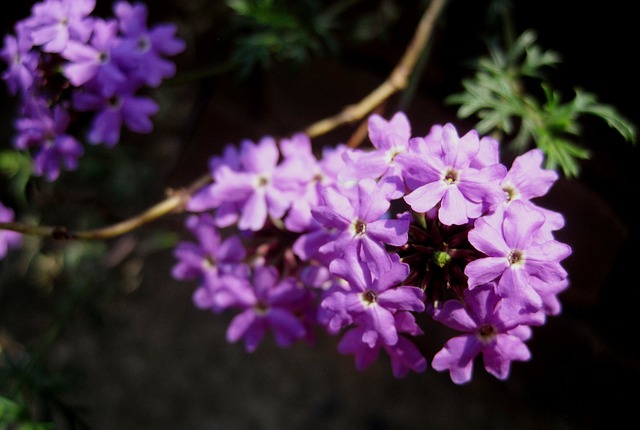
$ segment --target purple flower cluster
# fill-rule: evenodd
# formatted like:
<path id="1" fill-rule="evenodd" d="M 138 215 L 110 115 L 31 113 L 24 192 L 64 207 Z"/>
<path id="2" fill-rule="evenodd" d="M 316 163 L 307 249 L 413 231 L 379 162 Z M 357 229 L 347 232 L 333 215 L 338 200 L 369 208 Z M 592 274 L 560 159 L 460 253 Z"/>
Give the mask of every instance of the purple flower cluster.
<path id="1" fill-rule="evenodd" d="M 20 103 L 16 129 L 15 148 L 33 152 L 35 174 L 53 182 L 58 178 L 62 169 L 74 170 L 84 152 L 82 144 L 70 129 L 81 112 L 86 112 L 90 122 L 86 138 L 90 144 L 103 144 L 111 147 L 119 142 L 122 126 L 135 133 L 148 133 L 154 128 L 150 118 L 160 109 L 152 98 L 140 94 L 145 87 L 158 87 L 163 80 L 176 74 L 175 64 L 166 58 L 182 52 L 185 48 L 184 42 L 176 37 L 176 27 L 172 24 L 161 24 L 147 27 L 147 7 L 142 3 L 115 2 L 113 6 L 114 17 L 104 19 L 92 15 L 96 0 L 45 0 L 33 5 L 30 16 L 17 22 L 14 27 L 15 35 L 5 35 L 0 57 L 7 64 L 2 76 L 11 95 L 19 97 Z"/>
<path id="2" fill-rule="evenodd" d="M 186 223 L 196 240 L 180 242 L 175 249 L 174 278 L 198 283 L 193 298 L 198 308 L 236 313 L 226 335 L 229 342 L 244 341 L 247 351 L 253 351 L 269 332 L 281 347 L 301 340 L 313 341 L 316 328 L 340 336 L 338 352 L 355 356 L 356 369 L 363 370 L 385 351 L 396 377 L 404 377 L 409 371 L 423 372 L 428 366 L 417 337 L 423 335 L 419 317 L 427 317 L 459 332 L 431 360 L 432 368 L 449 372 L 454 383 L 469 382 L 476 357 L 482 357 L 485 370 L 502 380 L 508 378 L 511 362 L 531 358 L 525 342 L 532 335 L 532 327 L 544 324 L 547 316 L 561 313 L 558 295 L 568 287 L 568 275 L 560 263 L 572 253 L 570 247 L 554 239 L 554 232 L 564 226 L 563 215 L 538 206 L 533 200 L 546 194 L 558 177 L 555 172 L 542 168 L 543 156 L 537 148 L 517 157 L 509 169 L 500 162 L 499 143 L 472 130 L 461 136 L 452 124 L 434 125 L 425 137 L 413 137 L 407 117 L 401 111 L 388 120 L 376 114 L 368 118 L 370 148 L 327 147 L 317 156 L 307 135 L 299 134 L 279 141 L 267 135 L 257 142 L 245 140 L 238 146 L 228 145 L 222 155 L 210 158 L 211 183 L 195 194 L 186 207 L 191 213 Z"/>

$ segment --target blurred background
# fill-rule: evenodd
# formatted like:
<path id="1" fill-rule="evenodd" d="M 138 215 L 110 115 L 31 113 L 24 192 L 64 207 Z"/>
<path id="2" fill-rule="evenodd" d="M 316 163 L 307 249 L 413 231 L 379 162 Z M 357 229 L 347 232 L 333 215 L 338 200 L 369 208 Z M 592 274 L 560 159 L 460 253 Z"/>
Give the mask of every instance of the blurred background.
<path id="1" fill-rule="evenodd" d="M 0 261 L 0 393 L 27 408 L 25 417 L 61 429 L 333 429 L 368 430 L 397 429 L 609 429 L 636 417 L 640 376 L 637 336 L 640 295 L 635 271 L 638 262 L 636 214 L 638 150 L 599 117 L 583 116 L 579 143 L 592 152 L 589 160 L 580 161 L 580 176 L 560 179 L 539 204 L 566 215 L 566 227 L 556 237 L 573 248 L 573 253 L 564 263 L 572 284 L 561 296 L 563 312 L 535 330 L 529 344 L 533 360 L 513 363 L 509 380 L 497 381 L 477 363 L 471 383 L 456 387 L 446 374 L 431 370 L 396 380 L 385 357 L 363 372 L 356 372 L 352 356 L 340 356 L 336 349 L 338 338 L 320 333 L 316 344 L 277 348 L 269 338 L 251 355 L 239 344 L 226 344 L 225 331 L 232 315 L 217 315 L 196 309 L 190 300 L 195 285 L 171 279 L 172 247 L 184 236 L 182 215 L 170 215 L 123 236 L 99 242 L 62 242 L 25 236 L 23 246 Z M 166 190 L 184 187 L 207 172 L 207 159 L 228 144 L 269 135 L 287 136 L 360 100 L 385 80 L 401 57 L 429 0 L 248 1 L 149 0 L 149 23 L 174 22 L 188 49 L 176 57 L 177 75 L 151 93 L 161 106 L 150 135 L 124 134 L 116 148 L 88 147 L 77 171 L 65 172 L 54 184 L 25 174 L 13 165 L 1 165 L 0 200 L 26 222 L 80 229 L 100 227 L 131 217 L 164 198 Z M 388 119 L 397 109 L 406 111 L 416 136 L 426 134 L 432 125 L 453 122 L 460 132 L 475 127 L 477 117 L 459 118 L 448 97 L 463 90 L 462 81 L 475 75 L 469 61 L 488 55 L 487 41 L 502 42 L 529 29 L 535 30 L 539 47 L 559 53 L 562 62 L 547 71 L 545 80 L 569 101 L 578 87 L 593 94 L 635 124 L 639 124 L 637 69 L 631 64 L 639 42 L 630 3 L 616 0 L 602 4 L 571 6 L 549 1 L 450 0 L 439 18 L 428 47 L 407 90 L 392 97 L 384 106 Z M 15 101 L 4 90 L 0 92 L 0 149 L 10 151 Z M 430 358 L 448 338 L 442 328 L 426 320 L 419 346 Z M 3 6 L 2 34 L 12 33 L 15 21 L 28 15 L 33 1 Z M 313 140 L 317 147 L 346 142 L 358 126 L 348 124 Z M 96 15 L 110 16 L 112 2 L 97 0 Z"/>

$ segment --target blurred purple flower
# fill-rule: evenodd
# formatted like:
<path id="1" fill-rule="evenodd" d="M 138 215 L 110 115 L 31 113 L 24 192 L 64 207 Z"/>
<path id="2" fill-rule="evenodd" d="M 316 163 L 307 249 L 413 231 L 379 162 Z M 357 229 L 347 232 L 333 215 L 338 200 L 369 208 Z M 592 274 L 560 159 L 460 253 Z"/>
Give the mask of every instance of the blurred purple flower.
<path id="1" fill-rule="evenodd" d="M 62 166 L 68 170 L 73 170 L 77 168 L 79 159 L 84 153 L 83 147 L 75 138 L 66 132 L 70 121 L 68 111 L 60 105 L 55 106 L 52 112 L 41 100 L 33 100 L 26 106 L 25 115 L 16 121 L 16 128 L 18 132 L 14 145 L 18 149 L 24 150 L 30 149 L 35 152 L 33 168 L 36 175 L 43 176 L 49 181 L 57 180 Z"/>
<path id="2" fill-rule="evenodd" d="M 114 6 L 114 15 L 118 18 L 122 39 L 120 44 L 114 48 L 114 56 L 131 76 L 143 82 L 150 87 L 158 87 L 163 79 L 174 76 L 176 71 L 175 63 L 163 57 L 172 56 L 182 52 L 186 47 L 184 41 L 176 37 L 176 26 L 172 24 L 158 24 L 148 30 L 147 21 L 148 10 L 144 3 L 137 3 L 131 4 L 125 1 L 118 1 Z"/>
<path id="3" fill-rule="evenodd" d="M 178 261 L 172 268 L 172 276 L 179 280 L 197 280 L 199 284 L 193 295 L 194 302 L 197 307 L 203 309 L 209 308 L 217 313 L 232 305 L 223 299 L 229 296 L 225 294 L 224 289 L 229 287 L 228 282 L 231 277 L 246 279 L 249 275 L 249 268 L 244 262 L 246 251 L 242 242 L 238 236 L 233 236 L 223 239 L 215 224 L 213 217 L 207 213 L 197 215 L 188 216 L 185 226 L 195 237 L 197 242 L 180 241 L 174 249 L 174 255 Z"/>
<path id="4" fill-rule="evenodd" d="M 106 96 L 100 92 L 100 88 L 93 87 L 84 92 L 74 94 L 72 107 L 79 111 L 96 111 L 88 135 L 88 141 L 93 144 L 99 144 L 103 143 L 110 147 L 115 145 L 120 141 L 121 129 L 123 124 L 131 131 L 138 133 L 148 133 L 152 131 L 153 124 L 150 118 L 158 112 L 159 106 L 152 98 L 135 94 L 137 87 L 131 87 L 130 82 L 126 82 L 118 87 L 116 93 L 111 96 Z"/>
<path id="5" fill-rule="evenodd" d="M 8 230 L 0 229 L 0 259 L 4 258 L 10 250 L 21 246 L 22 242 L 22 234 Z M 15 214 L 13 210 L 5 206 L 0 201 L 0 222 L 13 222 Z"/>
<path id="6" fill-rule="evenodd" d="M 0 52 L 0 56 L 8 66 L 2 75 L 2 79 L 6 82 L 10 94 L 15 95 L 19 93 L 24 94 L 30 89 L 35 79 L 38 57 L 36 53 L 31 50 L 32 46 L 28 31 L 23 22 L 18 22 L 15 26 L 16 36 L 9 35 L 5 35 L 3 47 Z"/>
<path id="7" fill-rule="evenodd" d="M 114 19 L 108 21 L 96 19 L 93 34 L 89 44 L 71 40 L 61 55 L 69 61 L 63 65 L 63 73 L 75 87 L 81 86 L 95 78 L 95 87 L 100 88 L 101 93 L 106 96 L 112 96 L 116 90 L 126 79 L 125 75 L 112 60 L 111 52 L 118 43 L 117 32 L 117 23 Z"/>
<path id="8" fill-rule="evenodd" d="M 275 139 L 269 136 L 265 136 L 257 143 L 247 140 L 242 140 L 239 156 L 240 167 L 223 164 L 216 168 L 214 183 L 208 190 L 214 206 L 223 202 L 234 202 L 241 213 L 237 224 L 239 229 L 256 231 L 263 228 L 268 217 L 281 218 L 290 206 L 292 198 L 291 189 L 290 173 L 279 167 L 279 151 Z"/>
<path id="9" fill-rule="evenodd" d="M 34 46 L 41 46 L 44 52 L 59 53 L 65 49 L 69 40 L 76 40 L 82 43 L 86 42 L 89 38 L 93 29 L 93 19 L 89 16 L 95 8 L 95 0 L 44 0 L 43 2 L 37 3 L 32 7 L 31 16 L 25 20 L 27 26 L 30 30 L 30 35 Z"/>
<path id="10" fill-rule="evenodd" d="M 228 227 L 236 223 L 239 219 L 240 205 L 236 202 L 223 199 L 216 191 L 216 179 L 218 176 L 218 169 L 223 166 L 232 170 L 238 172 L 242 169 L 240 159 L 239 150 L 233 145 L 229 144 L 224 147 L 222 156 L 211 156 L 208 163 L 211 176 L 213 182 L 203 187 L 195 193 L 189 200 L 186 206 L 186 209 L 193 212 L 200 212 L 213 209 L 215 210 L 215 224 L 219 227 Z"/>
<path id="11" fill-rule="evenodd" d="M 382 116 L 375 114 L 370 116 L 368 120 L 368 136 L 375 149 L 362 153 L 357 153 L 350 157 L 350 153 L 345 153 L 349 160 L 347 168 L 340 172 L 339 178 L 343 181 L 358 181 L 365 178 L 370 178 L 378 180 L 386 195 L 393 200 L 402 197 L 405 193 L 405 186 L 402 175 L 402 167 L 395 162 L 397 156 L 406 152 L 411 135 L 411 127 L 407 117 L 403 112 L 398 112 L 387 122 Z"/>
<path id="12" fill-rule="evenodd" d="M 276 268 L 267 266 L 259 266 L 254 268 L 254 272 L 250 285 L 247 281 L 242 288 L 235 288 L 231 291 L 236 295 L 241 312 L 234 317 L 227 331 L 227 340 L 232 343 L 244 339 L 245 348 L 249 352 L 254 352 L 269 330 L 273 332 L 277 344 L 282 347 L 287 347 L 296 341 L 302 339 L 306 334 L 306 329 L 294 312 L 299 303 L 300 299 L 306 297 L 304 290 L 298 286 L 295 278 L 288 278 L 280 279 L 279 274 Z"/>
<path id="13" fill-rule="evenodd" d="M 363 371 L 377 359 L 381 350 L 385 350 L 389 356 L 391 362 L 393 374 L 397 378 L 405 377 L 410 370 L 420 374 L 428 368 L 426 360 L 414 343 L 405 336 L 400 335 L 397 342 L 393 345 L 387 345 L 380 339 L 372 346 L 362 341 L 365 329 L 361 327 L 356 327 L 347 331 L 343 336 L 338 345 L 338 351 L 342 354 L 353 354 L 355 358 L 355 366 L 358 371 Z M 416 324 L 414 316 L 408 312 L 399 312 L 394 315 L 395 324 L 399 332 L 419 335 L 423 333 Z"/>

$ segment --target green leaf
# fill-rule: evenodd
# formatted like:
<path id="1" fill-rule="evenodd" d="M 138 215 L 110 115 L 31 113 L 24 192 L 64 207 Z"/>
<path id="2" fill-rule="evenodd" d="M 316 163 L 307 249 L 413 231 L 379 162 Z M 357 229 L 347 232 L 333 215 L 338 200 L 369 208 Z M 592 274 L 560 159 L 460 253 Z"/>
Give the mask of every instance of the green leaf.
<path id="1" fill-rule="evenodd" d="M 604 120 L 608 125 L 616 130 L 628 142 L 635 145 L 637 138 L 637 130 L 636 126 L 623 116 L 613 107 L 609 105 L 597 103 L 596 97 L 592 94 L 576 89 L 576 95 L 574 102 L 576 109 L 583 113 L 597 116 Z"/>
<path id="2" fill-rule="evenodd" d="M 16 420 L 20 417 L 23 411 L 22 407 L 13 401 L 5 397 L 0 396 L 0 425 L 4 423 L 14 422 Z"/>
<path id="3" fill-rule="evenodd" d="M 0 396 L 0 430 L 51 430 L 55 429 L 52 423 L 39 423 L 27 419 L 27 412 L 25 408 L 17 403 L 5 397 Z"/>
<path id="4" fill-rule="evenodd" d="M 31 158 L 26 154 L 22 152 L 13 150 L 4 150 L 0 152 L 0 173 L 11 180 L 11 184 L 10 189 L 14 196 L 22 202 L 26 204 L 26 189 L 32 173 L 32 167 Z"/>

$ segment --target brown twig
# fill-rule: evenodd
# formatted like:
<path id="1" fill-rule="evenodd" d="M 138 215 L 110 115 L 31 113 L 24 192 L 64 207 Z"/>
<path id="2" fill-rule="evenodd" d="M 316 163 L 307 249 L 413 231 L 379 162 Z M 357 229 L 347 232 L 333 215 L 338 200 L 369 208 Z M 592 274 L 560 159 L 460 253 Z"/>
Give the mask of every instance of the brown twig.
<path id="1" fill-rule="evenodd" d="M 359 147 L 368 135 L 368 121 L 363 119 L 358 127 L 350 137 L 347 142 L 347 146 L 350 148 L 355 148 Z M 371 113 L 372 114 L 374 113 L 382 115 L 386 106 L 384 102 L 374 108 Z"/>
<path id="2" fill-rule="evenodd" d="M 421 52 L 424 50 L 431 36 L 435 22 L 448 0 L 432 0 L 420 21 L 415 33 L 402 58 L 385 81 L 372 92 L 356 104 L 345 107 L 343 111 L 334 116 L 319 121 L 307 127 L 304 131 L 311 138 L 325 134 L 342 125 L 349 124 L 362 119 L 383 103 L 394 94 L 406 88 Z M 63 226 L 37 226 L 18 223 L 0 223 L 0 230 L 9 230 L 21 233 L 64 240 L 78 239 L 91 240 L 102 240 L 122 235 L 171 213 L 182 211 L 190 198 L 197 190 L 211 182 L 210 174 L 205 174 L 184 189 L 171 192 L 167 198 L 141 213 L 121 222 L 102 228 L 78 231 L 69 231 Z"/>
<path id="3" fill-rule="evenodd" d="M 211 181 L 210 175 L 207 174 L 193 182 L 188 188 L 170 192 L 168 197 L 160 202 L 139 214 L 118 223 L 102 228 L 77 231 L 69 231 L 66 227 L 60 226 L 37 226 L 18 223 L 0 223 L 0 229 L 16 231 L 20 233 L 45 237 L 60 240 L 70 240 L 74 239 L 89 240 L 102 240 L 122 235 L 168 214 L 178 212 L 182 210 L 192 195 L 199 189 Z"/>
<path id="4" fill-rule="evenodd" d="M 363 118 L 376 107 L 393 95 L 407 87 L 410 76 L 414 69 L 420 55 L 426 46 L 432 33 L 436 19 L 443 10 L 447 0 L 432 0 L 429 7 L 422 16 L 415 33 L 402 58 L 385 81 L 357 104 L 347 106 L 341 112 L 334 116 L 319 121 L 311 125 L 304 130 L 306 134 L 313 138 L 325 134 L 341 125 L 353 123 Z"/>

